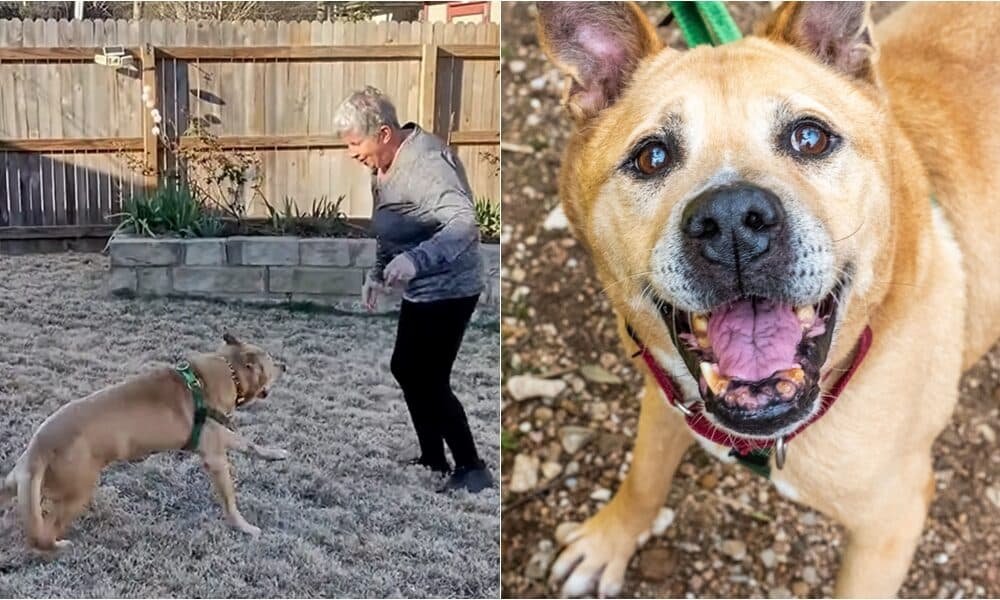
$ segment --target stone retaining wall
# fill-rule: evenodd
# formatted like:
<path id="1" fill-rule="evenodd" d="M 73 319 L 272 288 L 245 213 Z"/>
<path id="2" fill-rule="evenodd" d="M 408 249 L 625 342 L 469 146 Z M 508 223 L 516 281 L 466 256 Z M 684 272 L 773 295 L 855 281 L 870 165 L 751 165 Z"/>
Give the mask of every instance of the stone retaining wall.
<path id="1" fill-rule="evenodd" d="M 274 303 L 312 303 L 355 312 L 365 311 L 360 305 L 360 292 L 365 273 L 375 262 L 375 240 L 369 239 L 270 237 L 243 237 L 192 239 L 156 239 L 126 236 L 115 238 L 110 245 L 111 266 L 109 284 L 110 292 L 117 295 L 196 297 Z M 481 247 L 486 273 L 486 287 L 481 298 L 480 309 L 499 311 L 500 297 L 499 285 L 500 257 L 499 245 L 484 243 Z M 399 295 L 382 299 L 379 312 L 398 309 Z"/>

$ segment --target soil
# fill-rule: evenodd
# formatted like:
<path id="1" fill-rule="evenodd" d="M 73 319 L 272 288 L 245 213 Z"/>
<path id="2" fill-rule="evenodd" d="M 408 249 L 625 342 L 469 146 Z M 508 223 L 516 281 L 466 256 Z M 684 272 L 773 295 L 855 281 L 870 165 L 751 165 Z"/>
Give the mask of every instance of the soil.
<path id="1" fill-rule="evenodd" d="M 502 372 L 505 381 L 515 374 L 534 373 L 565 381 L 568 389 L 553 399 L 517 401 L 505 390 L 502 399 L 503 446 L 502 589 L 503 597 L 552 597 L 560 593 L 543 580 L 553 553 L 554 533 L 559 523 L 584 520 L 595 513 L 606 497 L 624 479 L 636 430 L 640 380 L 619 342 L 612 313 L 584 249 L 567 230 L 547 230 L 542 225 L 558 203 L 556 179 L 570 124 L 559 104 L 562 78 L 538 47 L 533 3 L 508 3 L 503 11 L 503 287 Z M 722 465 L 695 446 L 686 454 L 665 506 L 675 511 L 675 519 L 661 536 L 650 539 L 631 561 L 622 597 L 830 597 L 844 539 L 844 530 L 829 519 L 783 498 L 765 481 L 741 467 Z M 995 348 L 963 377 L 955 418 L 933 447 L 938 492 L 903 589 L 901 597 L 1000 597 L 1000 447 L 995 436 L 1000 428 L 1000 348 Z M 548 482 L 542 475 L 531 490 L 515 494 L 508 488 L 516 456 L 551 464 Z M 568 424 L 590 429 L 593 441 L 572 454 L 561 447 L 559 429 Z M 742 31 L 771 8 L 766 2 L 728 3 Z M 660 27 L 661 37 L 674 47 L 684 48 L 675 26 Z M 666 13 L 664 3 L 648 3 L 644 9 L 658 23 Z M 875 4 L 877 20 L 896 7 L 889 3 Z"/>

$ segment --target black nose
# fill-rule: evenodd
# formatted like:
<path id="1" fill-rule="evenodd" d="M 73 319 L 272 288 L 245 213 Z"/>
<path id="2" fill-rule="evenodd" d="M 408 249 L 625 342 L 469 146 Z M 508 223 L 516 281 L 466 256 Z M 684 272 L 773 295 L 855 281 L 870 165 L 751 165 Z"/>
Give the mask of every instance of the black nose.
<path id="1" fill-rule="evenodd" d="M 700 246 L 700 254 L 710 262 L 723 266 L 738 269 L 769 251 L 784 222 L 784 212 L 777 197 L 767 190 L 748 184 L 737 184 L 707 190 L 689 203 L 682 216 L 682 230 L 689 240 Z"/>

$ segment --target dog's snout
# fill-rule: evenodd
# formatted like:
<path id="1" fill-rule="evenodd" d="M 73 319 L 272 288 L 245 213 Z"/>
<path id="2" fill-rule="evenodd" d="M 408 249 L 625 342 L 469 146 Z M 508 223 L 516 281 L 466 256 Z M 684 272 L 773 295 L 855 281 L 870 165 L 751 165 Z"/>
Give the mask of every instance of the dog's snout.
<path id="1" fill-rule="evenodd" d="M 682 215 L 682 229 L 685 236 L 700 247 L 700 252 L 704 258 L 713 263 L 727 267 L 739 267 L 766 253 L 770 249 L 772 241 L 780 230 L 784 219 L 784 212 L 778 199 L 773 193 L 748 183 L 709 189 L 690 202 Z"/>

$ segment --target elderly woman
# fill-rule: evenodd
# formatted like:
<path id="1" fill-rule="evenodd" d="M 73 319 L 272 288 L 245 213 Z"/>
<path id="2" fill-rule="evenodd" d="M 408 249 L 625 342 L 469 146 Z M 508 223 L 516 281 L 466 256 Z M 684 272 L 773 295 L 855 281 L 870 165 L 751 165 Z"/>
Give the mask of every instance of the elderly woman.
<path id="1" fill-rule="evenodd" d="M 447 145 L 412 122 L 400 126 L 393 103 L 379 90 L 370 86 L 347 97 L 336 111 L 335 126 L 348 145 L 349 155 L 372 171 L 373 225 L 377 240 L 377 259 L 362 288 L 362 303 L 373 311 L 379 294 L 392 287 L 403 287 L 403 297 L 390 369 L 403 391 L 422 454 L 408 463 L 451 474 L 443 489 L 465 489 L 474 493 L 493 485 L 493 478 L 478 455 L 463 407 L 450 388 L 450 375 L 458 350 L 483 286 L 478 230 L 470 189 L 463 166 Z M 452 473 L 444 451 L 446 442 L 456 465 Z"/>

